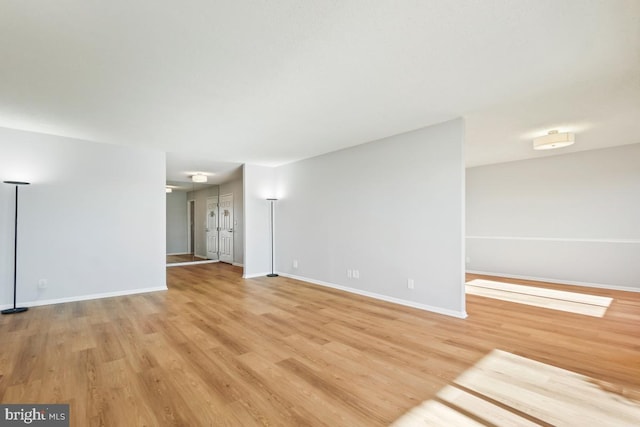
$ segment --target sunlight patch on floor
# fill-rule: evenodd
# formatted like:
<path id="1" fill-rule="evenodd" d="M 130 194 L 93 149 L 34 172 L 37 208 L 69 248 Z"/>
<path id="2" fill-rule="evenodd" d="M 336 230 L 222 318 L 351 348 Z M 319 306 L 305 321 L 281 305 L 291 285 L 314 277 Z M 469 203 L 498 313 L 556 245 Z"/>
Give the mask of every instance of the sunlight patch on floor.
<path id="1" fill-rule="evenodd" d="M 478 425 L 521 426 L 552 425 L 557 426 L 586 426 L 595 425 L 636 426 L 640 416 L 640 403 L 621 394 L 607 391 L 607 387 L 588 377 L 563 369 L 499 350 L 494 350 L 461 375 L 450 385 L 442 389 L 435 399 L 424 402 L 397 420 L 392 426 L 399 427 L 430 426 L 474 426 Z"/>
<path id="2" fill-rule="evenodd" d="M 539 307 L 597 317 L 603 317 L 612 302 L 611 298 L 581 293 L 556 290 L 480 279 L 475 279 L 466 283 L 466 293 L 469 294 Z"/>

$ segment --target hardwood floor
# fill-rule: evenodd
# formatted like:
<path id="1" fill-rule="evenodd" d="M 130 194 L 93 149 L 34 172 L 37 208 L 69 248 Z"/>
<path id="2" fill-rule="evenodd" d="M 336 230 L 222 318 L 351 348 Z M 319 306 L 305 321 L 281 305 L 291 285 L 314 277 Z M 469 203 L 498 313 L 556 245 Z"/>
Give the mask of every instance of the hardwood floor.
<path id="1" fill-rule="evenodd" d="M 166 259 L 166 263 L 168 264 L 177 263 L 189 262 L 200 261 L 205 261 L 208 259 L 190 254 L 180 254 L 178 255 L 167 255 Z"/>
<path id="2" fill-rule="evenodd" d="M 431 426 L 442 422 L 513 425 L 562 424 L 564 408 L 601 408 L 600 414 L 616 411 L 616 401 L 633 416 L 640 412 L 640 294 L 510 280 L 516 283 L 614 298 L 603 318 L 558 311 L 473 295 L 467 297 L 468 318 L 463 320 L 417 310 L 284 278 L 241 279 L 241 268 L 218 263 L 167 269 L 169 291 L 33 308 L 24 314 L 0 317 L 0 403 L 70 403 L 72 426 L 320 425 L 333 426 L 417 425 L 434 416 Z M 501 281 L 505 279 L 469 275 L 469 279 L 479 278 Z M 571 400 L 555 389 L 563 391 L 572 390 Z M 598 414 L 591 425 L 604 425 Z"/>

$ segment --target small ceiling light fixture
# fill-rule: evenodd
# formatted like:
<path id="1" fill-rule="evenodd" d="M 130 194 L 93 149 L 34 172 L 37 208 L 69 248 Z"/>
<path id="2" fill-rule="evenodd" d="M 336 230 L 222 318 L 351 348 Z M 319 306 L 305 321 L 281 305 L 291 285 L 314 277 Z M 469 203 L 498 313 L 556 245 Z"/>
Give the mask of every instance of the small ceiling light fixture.
<path id="1" fill-rule="evenodd" d="M 173 190 L 171 189 L 173 188 L 167 187 L 166 188 L 166 193 L 172 193 Z"/>
<path id="2" fill-rule="evenodd" d="M 546 150 L 559 148 L 568 146 L 574 144 L 575 140 L 575 134 L 567 132 L 560 133 L 556 130 L 548 131 L 548 134 L 534 139 L 533 142 L 533 146 L 534 150 Z"/>
<path id="3" fill-rule="evenodd" d="M 206 183 L 208 179 L 207 176 L 203 174 L 198 173 L 192 176 L 192 181 L 195 183 Z"/>

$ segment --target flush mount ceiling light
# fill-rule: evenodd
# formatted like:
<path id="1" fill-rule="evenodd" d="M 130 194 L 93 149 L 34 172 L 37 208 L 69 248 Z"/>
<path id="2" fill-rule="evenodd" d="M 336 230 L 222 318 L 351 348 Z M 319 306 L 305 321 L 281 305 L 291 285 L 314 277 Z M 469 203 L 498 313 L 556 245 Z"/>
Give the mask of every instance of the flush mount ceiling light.
<path id="1" fill-rule="evenodd" d="M 167 187 L 166 188 L 166 193 L 172 193 L 173 190 L 171 189 L 173 188 Z"/>
<path id="2" fill-rule="evenodd" d="M 202 174 L 196 174 L 192 176 L 192 181 L 195 183 L 206 183 L 208 179 L 206 175 Z"/>
<path id="3" fill-rule="evenodd" d="M 567 132 L 561 133 L 556 130 L 548 131 L 548 134 L 544 136 L 533 139 L 533 146 L 534 150 L 543 150 L 554 149 L 564 147 L 571 145 L 575 142 L 575 134 Z"/>

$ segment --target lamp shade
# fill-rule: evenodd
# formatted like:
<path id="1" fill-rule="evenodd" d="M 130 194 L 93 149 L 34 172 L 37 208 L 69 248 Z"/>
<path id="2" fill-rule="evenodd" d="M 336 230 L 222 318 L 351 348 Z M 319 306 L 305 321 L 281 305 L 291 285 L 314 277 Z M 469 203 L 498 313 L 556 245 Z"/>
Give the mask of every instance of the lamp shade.
<path id="1" fill-rule="evenodd" d="M 575 140 L 575 134 L 567 132 L 560 133 L 556 130 L 552 130 L 547 135 L 533 139 L 533 146 L 534 150 L 543 150 L 554 149 L 568 146 L 574 144 Z"/>

